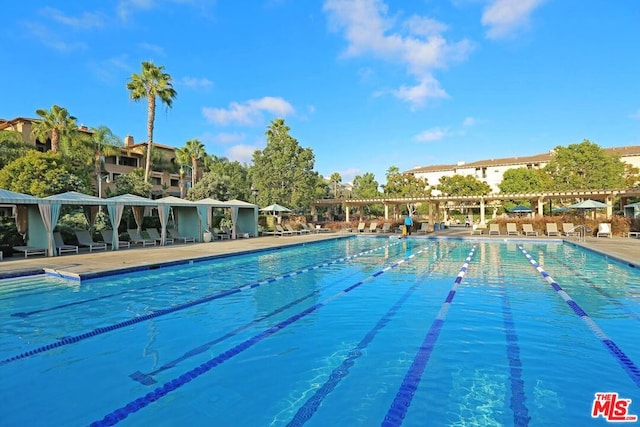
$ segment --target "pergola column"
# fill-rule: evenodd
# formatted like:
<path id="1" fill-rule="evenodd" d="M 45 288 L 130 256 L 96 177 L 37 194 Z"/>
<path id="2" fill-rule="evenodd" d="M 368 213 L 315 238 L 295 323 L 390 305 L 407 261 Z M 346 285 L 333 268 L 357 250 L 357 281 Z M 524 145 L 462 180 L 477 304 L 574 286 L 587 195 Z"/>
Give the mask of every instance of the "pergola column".
<path id="1" fill-rule="evenodd" d="M 385 220 L 388 220 L 389 218 L 389 208 L 388 204 L 385 203 L 384 206 L 384 216 Z"/>
<path id="2" fill-rule="evenodd" d="M 484 198 L 481 198 L 480 201 L 480 224 L 484 225 L 485 223 L 486 225 L 485 214 L 485 203 Z"/>
<path id="3" fill-rule="evenodd" d="M 544 216 L 544 212 L 543 209 L 545 201 L 543 197 L 539 197 L 537 201 L 537 215 L 541 217 Z"/>
<path id="4" fill-rule="evenodd" d="M 345 205 L 345 220 L 346 222 L 350 222 L 350 209 L 348 205 Z"/>
<path id="5" fill-rule="evenodd" d="M 612 195 L 608 195 L 605 199 L 605 203 L 607 204 L 606 213 L 606 218 L 609 219 L 613 216 L 613 197 Z"/>
<path id="6" fill-rule="evenodd" d="M 315 206 L 312 206 L 311 209 L 312 220 L 314 223 L 318 221 L 318 215 L 317 210 Z"/>

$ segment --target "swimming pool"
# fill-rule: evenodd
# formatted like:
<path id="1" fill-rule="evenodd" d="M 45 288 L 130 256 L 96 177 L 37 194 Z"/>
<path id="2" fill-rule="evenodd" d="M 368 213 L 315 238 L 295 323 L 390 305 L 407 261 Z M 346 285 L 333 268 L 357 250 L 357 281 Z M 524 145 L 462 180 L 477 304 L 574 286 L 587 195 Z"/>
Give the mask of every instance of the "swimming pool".
<path id="1" fill-rule="evenodd" d="M 620 399 L 632 399 L 628 415 L 640 414 L 640 347 L 637 343 L 640 317 L 640 274 L 635 269 L 570 245 L 557 242 L 364 238 L 355 237 L 76 282 L 43 276 L 0 280 L 0 398 L 2 425 L 111 425 L 120 419 L 122 425 L 318 426 L 531 425 L 604 425 L 605 419 L 591 417 L 595 392 L 616 392 Z"/>

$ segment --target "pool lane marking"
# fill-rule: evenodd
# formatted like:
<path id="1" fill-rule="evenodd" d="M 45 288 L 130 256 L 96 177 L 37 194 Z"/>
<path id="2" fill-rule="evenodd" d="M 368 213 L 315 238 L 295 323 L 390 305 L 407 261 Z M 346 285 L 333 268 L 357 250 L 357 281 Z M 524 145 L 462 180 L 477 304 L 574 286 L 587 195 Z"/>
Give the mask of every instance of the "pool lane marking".
<path id="1" fill-rule="evenodd" d="M 94 330 L 77 335 L 63 338 L 55 342 L 30 350 L 0 361 L 0 366 L 26 358 L 51 350 L 125 327 L 202 304 L 247 290 L 270 284 L 274 282 L 336 264 L 341 262 L 345 262 L 379 250 L 388 248 L 399 244 L 399 242 L 372 249 L 363 252 L 320 264 L 297 271 L 291 272 L 275 278 L 271 278 L 214 294 L 171 307 L 157 310 L 148 314 L 139 316 L 107 326 L 95 328 Z"/>
<path id="2" fill-rule="evenodd" d="M 591 331 L 599 338 L 601 342 L 619 363 L 635 384 L 640 388 L 640 370 L 634 363 L 600 327 L 595 322 L 558 284 L 539 264 L 520 244 L 518 247 L 530 263 L 562 298 L 573 311 L 577 315 L 583 320 Z"/>
<path id="3" fill-rule="evenodd" d="M 593 289 L 601 295 L 609 300 L 612 304 L 617 306 L 628 313 L 630 317 L 636 320 L 640 320 L 640 315 L 628 307 L 622 302 L 602 288 L 592 280 L 588 277 L 575 270 L 570 264 L 566 263 L 562 260 L 555 256 L 551 254 L 546 254 L 546 257 L 551 259 L 557 262 L 572 272 L 574 275 L 590 285 Z"/>
<path id="4" fill-rule="evenodd" d="M 301 426 L 311 418 L 327 395 L 332 392 L 341 380 L 348 375 L 350 368 L 354 365 L 356 360 L 362 356 L 362 352 L 375 337 L 379 331 L 385 327 L 390 322 L 412 293 L 419 287 L 420 283 L 416 283 L 409 288 L 354 348 L 349 351 L 347 356 L 340 365 L 333 370 L 328 379 L 298 410 L 287 426 Z M 416 281 L 418 282 L 423 280 L 431 275 L 436 267 L 443 262 L 442 253 L 436 262 L 432 264 L 428 267 L 428 272 L 420 275 Z M 445 256 L 450 254 L 455 248 L 452 248 Z"/>
<path id="5" fill-rule="evenodd" d="M 429 248 L 425 247 L 414 253 L 397 261 L 374 273 L 318 303 L 290 317 L 270 328 L 246 340 L 241 343 L 194 368 L 148 393 L 111 412 L 101 419 L 90 424 L 93 427 L 114 425 L 124 419 L 129 415 L 136 412 L 163 397 L 235 356 L 297 321 L 325 306 L 331 302 L 364 284 L 373 280 L 385 273 L 409 261 Z"/>
<path id="6" fill-rule="evenodd" d="M 160 287 L 179 282 L 190 282 L 200 278 L 223 272 L 226 272 L 230 270 L 215 266 L 217 267 L 198 275 L 181 277 L 174 278 L 170 281 L 134 289 L 129 289 L 122 291 L 96 297 L 82 300 L 75 301 L 59 305 L 27 312 L 16 312 L 11 314 L 12 317 L 16 317 L 25 318 L 32 315 L 75 306 L 128 294 L 134 294 L 144 290 L 154 289 Z M 242 270 L 249 262 L 241 263 L 232 269 L 234 270 Z M 50 290 L 44 290 L 33 294 L 40 294 L 50 292 Z"/>
<path id="7" fill-rule="evenodd" d="M 509 376 L 511 391 L 511 398 L 510 407 L 513 412 L 513 426 L 522 427 L 528 426 L 531 419 L 526 404 L 526 396 L 522 374 L 522 363 L 520 355 L 520 350 L 511 307 L 510 300 L 501 265 L 497 268 L 501 283 L 500 289 L 502 304 L 503 321 L 507 344 L 507 356 L 509 363 Z"/>
<path id="8" fill-rule="evenodd" d="M 458 287 L 466 274 L 469 265 L 476 249 L 476 245 L 474 245 L 464 262 L 437 316 L 434 320 L 401 384 L 400 388 L 395 397 L 382 423 L 382 427 L 393 427 L 401 425 L 405 417 L 412 400 L 417 389 L 431 354 L 434 348 L 448 311 L 455 296 Z"/>

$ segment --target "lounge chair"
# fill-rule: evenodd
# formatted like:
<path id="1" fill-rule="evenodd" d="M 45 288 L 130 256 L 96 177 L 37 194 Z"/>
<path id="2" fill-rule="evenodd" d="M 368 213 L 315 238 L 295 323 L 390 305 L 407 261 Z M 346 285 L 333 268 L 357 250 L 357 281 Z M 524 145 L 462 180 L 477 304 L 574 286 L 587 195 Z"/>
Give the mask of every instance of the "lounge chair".
<path id="1" fill-rule="evenodd" d="M 60 233 L 58 232 L 53 232 L 54 239 L 54 243 L 59 256 L 64 253 L 68 253 L 73 252 L 78 253 L 79 248 L 75 245 L 71 245 L 65 244 Z"/>
<path id="2" fill-rule="evenodd" d="M 377 228 L 378 224 L 377 222 L 372 222 L 367 230 L 369 232 L 373 233 L 377 232 Z"/>
<path id="3" fill-rule="evenodd" d="M 573 223 L 564 223 L 562 224 L 563 234 L 566 236 L 574 236 L 576 233 L 576 228 Z"/>
<path id="4" fill-rule="evenodd" d="M 318 232 L 331 232 L 331 229 L 323 227 L 322 226 L 318 224 L 314 225 L 315 224 L 309 224 L 310 227 L 315 229 L 317 233 Z"/>
<path id="5" fill-rule="evenodd" d="M 612 236 L 611 228 L 611 224 L 609 223 L 600 223 L 598 227 L 598 231 L 597 232 L 596 237 L 606 237 L 611 238 Z"/>
<path id="6" fill-rule="evenodd" d="M 313 230 L 305 223 L 301 223 L 301 229 L 299 230 L 301 234 L 310 234 Z"/>
<path id="7" fill-rule="evenodd" d="M 89 247 L 91 253 L 94 249 L 97 250 L 107 250 L 107 244 L 103 242 L 95 242 L 92 237 L 90 232 L 86 230 L 75 230 L 75 232 L 79 245 L 85 247 Z"/>
<path id="8" fill-rule="evenodd" d="M 380 231 L 382 233 L 390 233 L 392 232 L 391 227 L 391 223 L 385 222 L 387 223 L 383 223 L 383 225 Z"/>
<path id="9" fill-rule="evenodd" d="M 359 223 L 357 230 L 357 232 L 364 232 L 365 228 L 365 226 L 366 226 L 364 222 L 360 222 L 362 223 Z"/>
<path id="10" fill-rule="evenodd" d="M 148 235 L 150 238 L 155 240 L 157 244 L 161 244 L 162 240 L 160 232 L 155 228 L 149 228 L 145 230 Z M 170 237 L 165 237 L 165 244 L 172 244 L 174 243 L 174 239 Z"/>
<path id="11" fill-rule="evenodd" d="M 14 246 L 13 249 L 14 250 L 18 252 L 23 252 L 26 258 L 31 255 L 47 255 L 47 250 L 46 248 L 42 248 L 31 246 Z"/>
<path id="12" fill-rule="evenodd" d="M 556 223 L 547 223 L 546 226 L 546 235 L 549 236 L 560 236 L 560 232 L 559 231 Z"/>
<path id="13" fill-rule="evenodd" d="M 501 235 L 499 224 L 495 223 L 493 223 L 489 225 L 489 230 L 488 234 L 491 235 Z"/>
<path id="14" fill-rule="evenodd" d="M 278 235 L 283 236 L 289 235 L 291 236 L 295 233 L 289 230 L 285 230 L 281 225 L 277 224 L 275 226 L 276 231 Z"/>
<path id="15" fill-rule="evenodd" d="M 523 224 L 522 227 L 523 234 L 526 236 L 538 236 L 538 232 L 533 229 L 533 225 L 531 224 Z"/>
<path id="16" fill-rule="evenodd" d="M 507 231 L 507 235 L 519 235 L 518 230 L 517 232 L 517 227 L 516 223 L 507 223 L 506 226 Z"/>
<path id="17" fill-rule="evenodd" d="M 471 228 L 472 229 L 471 234 L 474 235 L 482 235 L 486 229 L 486 226 L 482 226 L 478 224 L 473 224 Z"/>
<path id="18" fill-rule="evenodd" d="M 426 235 L 429 231 L 429 223 L 427 222 L 422 222 L 420 227 L 416 232 L 416 234 L 424 233 Z"/>
<path id="19" fill-rule="evenodd" d="M 156 240 L 152 239 L 144 239 L 140 233 L 137 229 L 127 229 L 127 233 L 128 233 L 130 238 L 130 242 L 137 245 L 142 245 L 143 247 L 150 246 L 156 246 Z"/>
<path id="20" fill-rule="evenodd" d="M 109 229 L 104 229 L 100 232 L 103 238 L 103 243 L 105 243 L 108 245 L 112 245 L 113 230 Z M 121 247 L 125 247 L 130 248 L 130 242 L 128 241 L 118 240 L 118 246 Z"/>
<path id="21" fill-rule="evenodd" d="M 179 230 L 171 229 L 167 229 L 167 234 L 175 241 L 181 241 L 186 244 L 187 243 L 195 243 L 195 238 L 193 237 L 187 236 L 183 236 L 177 231 Z"/>
<path id="22" fill-rule="evenodd" d="M 293 228 L 290 224 L 286 224 L 285 227 L 286 231 L 289 231 L 292 235 L 297 234 L 299 235 L 302 234 L 300 230 L 297 230 Z"/>

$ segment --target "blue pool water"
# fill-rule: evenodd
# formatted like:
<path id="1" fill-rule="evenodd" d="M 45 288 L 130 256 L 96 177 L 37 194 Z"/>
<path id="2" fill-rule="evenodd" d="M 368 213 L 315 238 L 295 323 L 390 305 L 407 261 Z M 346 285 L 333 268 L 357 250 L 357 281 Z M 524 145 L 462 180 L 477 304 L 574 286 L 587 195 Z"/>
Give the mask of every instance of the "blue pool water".
<path id="1" fill-rule="evenodd" d="M 640 273 L 635 269 L 564 242 L 402 239 L 354 237 L 76 282 L 43 276 L 0 280 L 0 426 L 146 425 L 259 426 L 399 426 L 606 425 L 604 417 L 591 417 L 595 392 L 617 392 L 620 398 L 632 399 L 628 414 L 640 415 L 640 344 Z"/>

